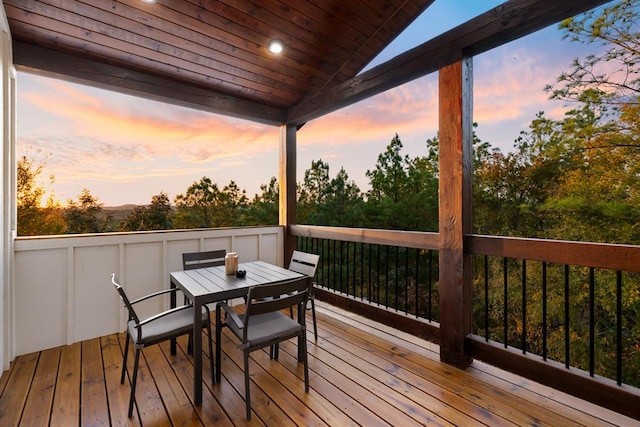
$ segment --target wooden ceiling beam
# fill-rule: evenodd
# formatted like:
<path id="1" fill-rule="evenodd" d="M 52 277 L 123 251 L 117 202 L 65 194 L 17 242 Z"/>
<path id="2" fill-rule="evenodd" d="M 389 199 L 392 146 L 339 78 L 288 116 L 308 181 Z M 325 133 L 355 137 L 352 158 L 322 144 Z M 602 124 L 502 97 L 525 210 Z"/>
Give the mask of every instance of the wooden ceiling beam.
<path id="1" fill-rule="evenodd" d="M 611 0 L 510 0 L 493 9 L 370 70 L 327 90 L 321 94 L 306 100 L 289 109 L 287 122 L 296 125 L 301 124 L 436 71 L 459 60 L 465 55 L 476 55 L 489 50 L 606 3 Z"/>
<path id="2" fill-rule="evenodd" d="M 13 41 L 13 49 L 14 63 L 17 69 L 82 84 L 120 92 L 131 95 L 191 108 L 277 126 L 285 123 L 286 110 L 267 106 L 218 92 L 212 91 L 200 86 L 192 85 L 169 78 L 162 77 L 96 61 L 18 41 Z"/>

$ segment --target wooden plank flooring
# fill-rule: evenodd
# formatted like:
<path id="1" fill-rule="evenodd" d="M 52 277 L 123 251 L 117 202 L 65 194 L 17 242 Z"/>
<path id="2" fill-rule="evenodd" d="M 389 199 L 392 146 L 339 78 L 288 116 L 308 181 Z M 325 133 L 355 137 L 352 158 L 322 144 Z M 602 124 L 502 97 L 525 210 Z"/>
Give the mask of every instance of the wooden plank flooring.
<path id="1" fill-rule="evenodd" d="M 632 426 L 639 422 L 476 361 L 465 372 L 439 363 L 438 346 L 318 302 L 319 340 L 314 344 L 313 333 L 309 333 L 310 392 L 305 395 L 302 366 L 296 363 L 296 347 L 293 341 L 281 346 L 279 361 L 270 360 L 266 352 L 254 352 L 251 360 L 253 421 L 245 421 L 242 358 L 235 340 L 228 332 L 223 335 L 222 383 L 211 385 L 208 358 L 204 357 L 203 406 L 194 407 L 192 401 L 193 358 L 185 353 L 186 340 L 179 341 L 178 355 L 171 357 L 168 344 L 145 348 L 141 361 L 134 418 L 126 418 L 130 384 L 119 384 L 124 335 L 111 335 L 67 346 L 18 357 L 0 378 L 0 426 L 89 426 L 112 425 L 173 426 L 248 425 L 283 426 L 410 426 L 414 425 L 565 426 Z"/>

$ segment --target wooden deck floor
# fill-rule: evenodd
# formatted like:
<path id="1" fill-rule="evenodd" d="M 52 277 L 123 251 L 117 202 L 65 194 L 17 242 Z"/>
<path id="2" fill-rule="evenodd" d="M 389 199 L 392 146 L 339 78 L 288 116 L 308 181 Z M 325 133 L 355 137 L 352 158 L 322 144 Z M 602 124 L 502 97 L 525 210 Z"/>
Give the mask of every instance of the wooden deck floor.
<path id="1" fill-rule="evenodd" d="M 170 356 L 168 345 L 154 346 L 143 351 L 137 394 L 137 407 L 132 420 L 126 417 L 129 385 L 119 383 L 123 335 L 112 335 L 72 345 L 18 357 L 0 379 L 0 426 L 142 425 L 146 426 L 187 425 L 347 426 L 476 425 L 549 425 L 558 426 L 639 425 L 636 421 L 556 391 L 477 362 L 464 372 L 440 363 L 435 345 L 318 303 L 319 341 L 315 344 L 309 332 L 310 393 L 304 394 L 301 365 L 296 364 L 294 342 L 281 346 L 279 362 L 270 360 L 266 352 L 254 352 L 251 366 L 253 421 L 245 422 L 243 377 L 241 355 L 230 335 L 223 335 L 222 383 L 211 386 L 209 365 L 205 358 L 203 376 L 206 380 L 202 407 L 192 405 L 192 358 L 184 353 L 185 340 L 181 341 L 177 356 Z"/>

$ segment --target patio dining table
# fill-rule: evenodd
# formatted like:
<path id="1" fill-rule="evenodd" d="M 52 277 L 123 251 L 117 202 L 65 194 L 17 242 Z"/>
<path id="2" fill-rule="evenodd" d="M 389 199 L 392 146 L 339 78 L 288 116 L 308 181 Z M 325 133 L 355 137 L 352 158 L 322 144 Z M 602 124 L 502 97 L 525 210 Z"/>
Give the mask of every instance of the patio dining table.
<path id="1" fill-rule="evenodd" d="M 242 279 L 233 274 L 227 275 L 224 266 L 179 271 L 170 273 L 170 283 L 172 288 L 178 287 L 192 303 L 194 307 L 193 353 L 194 361 L 194 405 L 201 405 L 202 401 L 202 335 L 201 324 L 199 320 L 203 305 L 220 301 L 243 297 L 248 293 L 248 289 L 253 286 L 275 283 L 280 281 L 302 277 L 302 274 L 262 261 L 240 263 L 238 269 L 246 271 L 246 276 Z M 171 298 L 171 308 L 176 307 L 175 292 Z M 175 339 L 171 344 L 171 352 L 175 354 Z M 220 363 L 219 359 L 214 363 Z"/>

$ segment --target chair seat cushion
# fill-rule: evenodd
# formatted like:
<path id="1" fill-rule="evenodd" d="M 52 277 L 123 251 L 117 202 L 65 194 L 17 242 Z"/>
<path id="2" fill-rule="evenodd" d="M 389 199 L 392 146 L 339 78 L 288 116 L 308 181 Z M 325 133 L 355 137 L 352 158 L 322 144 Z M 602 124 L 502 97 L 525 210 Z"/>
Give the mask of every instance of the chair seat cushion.
<path id="1" fill-rule="evenodd" d="M 134 342 L 137 345 L 147 346 L 167 339 L 171 337 L 188 333 L 192 331 L 193 325 L 193 307 L 180 310 L 159 318 L 143 325 L 141 339 L 138 341 L 138 332 L 134 321 L 128 321 L 128 331 Z M 208 320 L 207 311 L 203 306 L 202 313 L 202 321 L 204 325 Z"/>
<path id="2" fill-rule="evenodd" d="M 251 346 L 265 342 L 269 342 L 278 338 L 294 334 L 300 331 L 302 327 L 299 323 L 288 316 L 280 312 L 270 312 L 268 313 L 251 316 L 247 336 L 247 346 Z M 229 322 L 230 329 L 241 339 L 243 338 L 243 330 L 237 327 L 233 322 Z"/>

